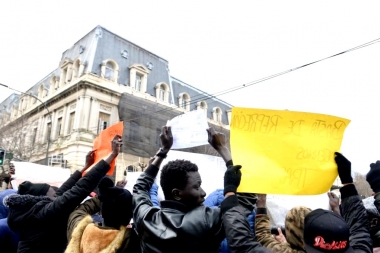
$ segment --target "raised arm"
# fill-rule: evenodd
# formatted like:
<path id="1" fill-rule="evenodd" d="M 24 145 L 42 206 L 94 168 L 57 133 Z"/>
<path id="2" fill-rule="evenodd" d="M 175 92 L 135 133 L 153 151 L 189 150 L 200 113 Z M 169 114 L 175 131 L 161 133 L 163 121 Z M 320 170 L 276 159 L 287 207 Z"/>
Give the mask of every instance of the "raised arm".
<path id="1" fill-rule="evenodd" d="M 335 156 L 335 160 L 337 164 L 338 168 L 338 173 L 341 180 L 343 186 L 340 190 L 342 199 L 341 208 L 342 206 L 342 216 L 349 226 L 350 230 L 350 246 L 355 250 L 362 250 L 359 252 L 372 252 L 372 241 L 370 237 L 369 229 L 368 224 L 368 216 L 360 196 L 359 196 L 353 181 L 351 174 L 351 162 L 345 157 L 336 151 Z"/>
<path id="2" fill-rule="evenodd" d="M 211 146 L 216 150 L 227 164 L 231 161 L 231 166 L 232 164 L 232 159 L 230 151 L 227 146 L 226 139 L 225 135 L 223 133 L 215 132 L 216 131 L 212 128 L 208 128 L 210 129 L 207 129 L 208 137 L 208 141 Z"/>
<path id="3" fill-rule="evenodd" d="M 153 205 L 150 196 L 149 192 L 153 184 L 159 170 L 159 168 L 163 160 L 166 156 L 170 149 L 173 143 L 173 138 L 172 133 L 170 127 L 164 126 L 160 135 L 162 146 L 156 154 L 154 159 L 152 163 L 140 176 L 137 180 L 133 188 L 133 218 L 138 230 L 141 221 L 142 221 L 146 213 L 150 210 Z"/>
<path id="4" fill-rule="evenodd" d="M 118 155 L 121 149 L 122 144 L 121 135 L 116 135 L 111 143 L 112 147 L 112 151 L 105 159 L 100 161 L 84 176 L 76 183 L 74 187 L 67 191 L 61 196 L 57 197 L 54 201 L 44 206 L 44 208 L 40 211 L 39 215 L 49 218 L 53 218 L 63 213 L 71 213 L 95 188 L 99 182 L 106 174 L 110 168 L 110 164 Z"/>
<path id="5" fill-rule="evenodd" d="M 221 205 L 223 223 L 227 239 L 231 252 L 244 252 L 251 253 L 272 252 L 260 245 L 260 243 L 256 242 L 255 237 L 251 232 L 250 226 L 245 214 L 245 209 L 239 205 L 236 194 L 236 190 L 240 184 L 241 174 L 240 170 L 241 166 L 234 166 L 230 165 L 225 173 L 224 180 L 224 192 L 225 198 Z"/>

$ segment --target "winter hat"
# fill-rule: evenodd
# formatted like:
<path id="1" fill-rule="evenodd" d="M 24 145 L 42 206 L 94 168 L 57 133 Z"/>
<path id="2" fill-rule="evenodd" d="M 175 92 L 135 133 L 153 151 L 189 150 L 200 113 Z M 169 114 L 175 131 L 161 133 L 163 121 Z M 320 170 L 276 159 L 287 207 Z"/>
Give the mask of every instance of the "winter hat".
<path id="1" fill-rule="evenodd" d="M 371 163 L 370 166 L 371 170 L 367 173 L 366 178 L 366 179 L 370 185 L 374 193 L 380 192 L 380 161 L 375 162 L 377 163 Z"/>
<path id="2" fill-rule="evenodd" d="M 343 218 L 339 215 L 333 212 L 321 209 L 316 209 L 310 213 L 305 217 L 304 238 L 307 253 L 320 253 L 324 252 L 345 253 L 354 253 L 354 250 L 350 246 L 349 242 L 349 238 L 350 234 L 349 227 Z"/>
<path id="3" fill-rule="evenodd" d="M 291 248 L 296 248 L 302 250 L 304 250 L 304 237 L 303 239 L 304 224 L 305 216 L 309 214 L 312 210 L 309 208 L 301 206 L 297 206 L 288 211 L 288 212 L 285 218 L 285 231 L 287 242 L 293 247 Z"/>
<path id="4" fill-rule="evenodd" d="M 18 194 L 23 195 L 30 194 L 28 195 L 39 196 L 46 195 L 50 187 L 50 185 L 43 183 L 35 183 L 37 184 L 32 183 L 29 181 L 25 181 L 19 185 L 18 190 Z"/>
<path id="5" fill-rule="evenodd" d="M 127 190 L 119 187 L 115 187 L 112 179 L 108 177 L 104 177 L 99 183 L 98 187 L 99 189 L 99 193 L 98 197 L 101 202 L 101 213 L 107 226 L 115 226 L 128 225 L 132 217 L 132 197 L 131 193 Z"/>

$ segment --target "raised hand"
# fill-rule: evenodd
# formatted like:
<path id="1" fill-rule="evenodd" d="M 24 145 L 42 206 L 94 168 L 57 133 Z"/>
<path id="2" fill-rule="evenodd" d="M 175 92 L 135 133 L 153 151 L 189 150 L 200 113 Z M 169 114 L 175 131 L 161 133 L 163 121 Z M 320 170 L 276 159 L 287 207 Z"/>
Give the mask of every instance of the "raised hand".
<path id="1" fill-rule="evenodd" d="M 122 136 L 118 135 L 115 135 L 112 141 L 111 142 L 112 150 L 112 154 L 116 156 L 120 153 L 122 145 Z"/>
<path id="2" fill-rule="evenodd" d="M 169 126 L 163 126 L 162 129 L 162 131 L 160 135 L 161 142 L 163 151 L 166 152 L 168 152 L 171 148 L 173 144 L 173 136 L 171 131 L 171 127 Z"/>
<path id="3" fill-rule="evenodd" d="M 95 157 L 95 151 L 97 150 L 91 150 L 93 151 L 89 151 L 86 156 L 85 164 L 85 168 L 89 168 L 94 162 L 95 158 L 94 155 Z"/>
<path id="4" fill-rule="evenodd" d="M 208 134 L 208 141 L 211 146 L 217 151 L 224 147 L 227 147 L 226 143 L 226 139 L 224 134 L 223 133 L 215 132 L 216 131 L 212 128 L 211 128 L 206 129 L 206 130 Z"/>
<path id="5" fill-rule="evenodd" d="M 224 178 L 224 194 L 231 192 L 236 193 L 237 189 L 240 184 L 241 179 L 241 175 L 242 175 L 240 170 L 242 166 L 238 165 L 235 166 L 231 165 L 232 166 L 229 166 L 225 173 Z"/>
<path id="6" fill-rule="evenodd" d="M 339 152 L 335 152 L 335 160 L 338 167 L 338 173 L 341 180 L 342 184 L 346 184 L 353 183 L 353 180 L 351 174 L 351 162 Z"/>
<path id="7" fill-rule="evenodd" d="M 332 211 L 336 213 L 340 214 L 339 203 L 340 202 L 338 197 L 332 192 L 328 192 L 327 194 L 329 198 L 329 203 Z"/>

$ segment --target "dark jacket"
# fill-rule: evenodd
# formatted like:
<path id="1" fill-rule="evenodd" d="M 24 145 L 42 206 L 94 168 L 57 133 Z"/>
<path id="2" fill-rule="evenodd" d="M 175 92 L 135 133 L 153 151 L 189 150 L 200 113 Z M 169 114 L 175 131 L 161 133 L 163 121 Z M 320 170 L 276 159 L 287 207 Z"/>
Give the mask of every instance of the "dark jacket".
<path id="1" fill-rule="evenodd" d="M 6 203 L 9 207 L 8 225 L 14 231 L 19 232 L 20 240 L 18 247 L 18 252 L 36 252 L 40 253 L 47 252 L 51 253 L 56 252 L 62 253 L 67 245 L 66 232 L 68 218 L 71 213 L 82 201 L 85 197 L 89 195 L 97 185 L 101 178 L 105 176 L 110 167 L 104 160 L 100 160 L 83 178 L 79 171 L 75 172 L 56 193 L 62 195 L 53 200 L 45 196 L 19 195 L 12 195 L 6 199 Z"/>
<path id="2" fill-rule="evenodd" d="M 218 189 L 208 195 L 204 202 L 204 205 L 213 208 L 219 208 L 224 199 L 224 190 L 222 189 Z M 252 234 L 255 235 L 255 218 L 256 212 L 257 211 L 253 210 L 252 211 L 248 216 L 247 218 L 249 223 Z M 219 253 L 229 253 L 231 252 L 228 245 L 226 237 L 222 242 L 220 246 Z M 239 204 L 242 204 L 242 198 L 244 201 L 245 197 L 246 196 L 242 195 L 236 195 L 238 196 Z M 253 208 L 253 203 L 250 203 L 250 208 Z M 246 204 L 249 201 L 245 201 Z M 232 160 L 230 164 L 232 165 Z"/>
<path id="3" fill-rule="evenodd" d="M 231 252 L 235 253 L 267 253 L 271 252 L 256 241 L 255 236 L 251 231 L 249 223 L 246 217 L 246 209 L 239 205 L 238 199 L 236 195 L 228 196 L 222 203 L 221 208 L 223 214 L 222 218 L 226 236 L 229 246 Z"/>
<path id="4" fill-rule="evenodd" d="M 6 253 L 16 253 L 17 251 L 17 247 L 19 240 L 19 238 L 18 233 L 13 232 L 9 227 L 7 223 L 7 218 L 3 218 L 5 219 L 0 219 L 0 251 Z"/>
<path id="5" fill-rule="evenodd" d="M 202 206 L 189 210 L 182 204 L 176 201 L 161 201 L 161 209 L 154 207 L 151 201 L 149 193 L 159 168 L 151 164 L 148 169 L 140 175 L 133 189 L 134 195 L 133 201 L 134 211 L 134 221 L 136 228 L 141 240 L 141 246 L 142 252 L 179 252 L 183 253 L 192 252 L 217 252 L 220 244 L 225 235 L 222 227 L 220 208 L 211 208 Z"/>
<path id="6" fill-rule="evenodd" d="M 67 236 L 69 243 L 65 252 L 68 253 L 76 252 L 87 253 L 87 252 L 94 253 L 102 252 L 131 253 L 140 253 L 140 245 L 138 236 L 132 228 L 126 228 L 125 226 L 121 226 L 119 230 L 112 228 L 100 226 L 102 224 L 96 224 L 91 217 L 91 215 L 100 211 L 100 203 L 99 198 L 95 197 L 88 200 L 83 203 L 74 211 L 70 215 L 67 228 Z"/>
<path id="7" fill-rule="evenodd" d="M 342 215 L 344 219 L 350 227 L 350 237 L 349 242 L 351 247 L 358 253 L 366 253 L 372 252 L 372 242 L 369 231 L 368 220 L 367 212 L 366 211 L 361 198 L 358 194 L 354 184 L 350 184 L 345 186 L 340 189 L 342 201 L 341 205 L 342 211 Z"/>

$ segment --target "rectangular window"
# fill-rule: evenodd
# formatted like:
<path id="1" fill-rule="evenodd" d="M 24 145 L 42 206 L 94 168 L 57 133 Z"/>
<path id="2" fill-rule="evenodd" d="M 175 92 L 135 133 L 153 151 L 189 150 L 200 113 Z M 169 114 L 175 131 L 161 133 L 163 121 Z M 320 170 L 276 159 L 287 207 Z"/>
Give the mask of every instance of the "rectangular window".
<path id="1" fill-rule="evenodd" d="M 137 74 L 136 74 L 135 89 L 139 91 L 141 90 L 142 76 Z"/>
<path id="2" fill-rule="evenodd" d="M 99 115 L 99 119 L 98 134 L 100 134 L 100 132 L 107 128 L 110 124 L 110 115 L 102 112 L 100 112 Z"/>
<path id="3" fill-rule="evenodd" d="M 58 137 L 62 135 L 62 117 L 60 118 L 58 118 L 57 122 L 56 133 L 56 137 Z"/>
<path id="4" fill-rule="evenodd" d="M 71 112 L 69 118 L 69 122 L 68 131 L 69 135 L 72 131 L 74 126 L 75 112 Z"/>
<path id="5" fill-rule="evenodd" d="M 51 127 L 52 125 L 50 121 L 47 125 L 46 138 L 47 141 L 50 140 L 51 136 Z"/>
<path id="6" fill-rule="evenodd" d="M 34 128 L 33 131 L 32 142 L 32 146 L 34 146 L 36 140 L 37 134 L 37 128 Z"/>

